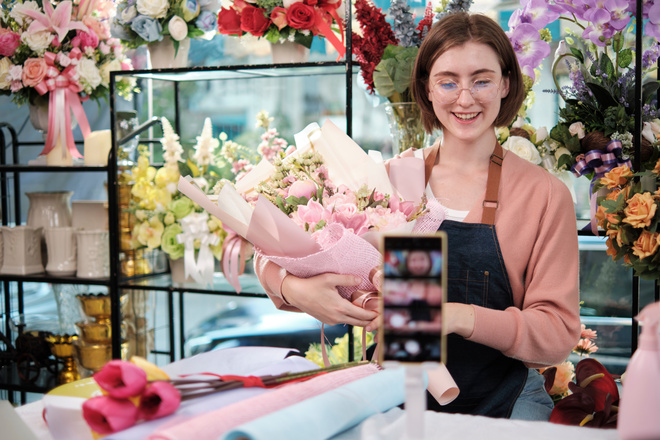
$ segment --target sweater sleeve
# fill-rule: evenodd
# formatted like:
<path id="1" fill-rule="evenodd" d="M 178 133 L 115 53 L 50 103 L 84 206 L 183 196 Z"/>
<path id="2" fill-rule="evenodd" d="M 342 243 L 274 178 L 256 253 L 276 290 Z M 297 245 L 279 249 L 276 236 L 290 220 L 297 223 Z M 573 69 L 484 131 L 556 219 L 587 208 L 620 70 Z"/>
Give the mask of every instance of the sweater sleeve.
<path id="1" fill-rule="evenodd" d="M 527 218 L 519 214 L 529 207 L 534 193 L 526 195 L 517 194 L 519 202 L 515 202 L 513 211 L 502 226 L 496 222 L 499 239 L 510 240 L 523 252 L 511 252 L 512 256 L 505 258 L 513 289 L 516 306 L 501 311 L 475 306 L 475 324 L 473 332 L 469 339 L 502 351 L 505 355 L 524 361 L 528 367 L 536 368 L 563 362 L 577 342 L 580 334 L 578 271 L 579 255 L 574 207 L 570 193 L 561 181 L 548 174 L 547 199 L 538 217 Z M 509 263 L 513 265 L 513 271 L 518 280 L 512 278 Z M 522 244 L 522 240 L 530 240 L 528 247 Z M 505 237 L 499 235 L 501 229 L 504 233 Z"/>

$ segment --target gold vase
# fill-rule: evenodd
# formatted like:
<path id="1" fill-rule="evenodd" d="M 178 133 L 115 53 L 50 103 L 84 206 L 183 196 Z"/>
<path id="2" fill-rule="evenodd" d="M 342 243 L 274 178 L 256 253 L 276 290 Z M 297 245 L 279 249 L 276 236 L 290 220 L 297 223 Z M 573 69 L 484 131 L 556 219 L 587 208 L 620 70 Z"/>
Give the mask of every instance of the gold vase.
<path id="1" fill-rule="evenodd" d="M 50 345 L 52 354 L 59 359 L 63 361 L 63 366 L 58 375 L 58 384 L 63 384 L 73 382 L 80 379 L 80 374 L 78 371 L 74 358 L 74 350 L 73 345 L 79 338 L 75 335 L 51 335 L 46 338 L 46 340 Z"/>

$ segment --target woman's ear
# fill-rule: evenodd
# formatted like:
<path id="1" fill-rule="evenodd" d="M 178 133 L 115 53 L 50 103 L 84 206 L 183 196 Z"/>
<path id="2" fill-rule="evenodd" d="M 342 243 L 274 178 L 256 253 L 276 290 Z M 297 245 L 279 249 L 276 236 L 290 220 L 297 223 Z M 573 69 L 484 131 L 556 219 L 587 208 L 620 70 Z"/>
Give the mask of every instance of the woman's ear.
<path id="1" fill-rule="evenodd" d="M 507 77 L 503 77 L 502 82 L 502 89 L 501 98 L 503 99 L 508 96 L 509 90 L 509 85 L 510 83 L 508 75 Z"/>

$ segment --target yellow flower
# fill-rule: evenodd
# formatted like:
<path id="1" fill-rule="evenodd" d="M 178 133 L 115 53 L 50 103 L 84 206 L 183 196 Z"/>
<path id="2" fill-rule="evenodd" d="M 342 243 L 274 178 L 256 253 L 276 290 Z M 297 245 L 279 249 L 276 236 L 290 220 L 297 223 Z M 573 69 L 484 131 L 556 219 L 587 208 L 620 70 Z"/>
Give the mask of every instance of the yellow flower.
<path id="1" fill-rule="evenodd" d="M 165 188 L 157 188 L 152 189 L 152 193 L 153 201 L 156 207 L 161 207 L 165 210 L 165 207 L 169 206 L 172 201 L 172 196 L 170 192 Z"/>
<path id="2" fill-rule="evenodd" d="M 148 381 L 169 380 L 169 376 L 161 369 L 154 364 L 141 357 L 137 356 L 133 356 L 130 358 L 130 362 L 136 365 L 146 372 Z"/>
<path id="3" fill-rule="evenodd" d="M 161 242 L 161 237 L 164 230 L 164 224 L 155 216 L 146 221 L 139 224 L 137 238 L 140 243 L 146 246 L 150 249 L 154 249 L 159 247 Z"/>
<path id="4" fill-rule="evenodd" d="M 154 178 L 155 184 L 159 187 L 166 187 L 171 184 L 174 184 L 174 189 L 178 183 L 180 175 L 178 168 L 169 166 L 164 166 L 157 171 Z"/>

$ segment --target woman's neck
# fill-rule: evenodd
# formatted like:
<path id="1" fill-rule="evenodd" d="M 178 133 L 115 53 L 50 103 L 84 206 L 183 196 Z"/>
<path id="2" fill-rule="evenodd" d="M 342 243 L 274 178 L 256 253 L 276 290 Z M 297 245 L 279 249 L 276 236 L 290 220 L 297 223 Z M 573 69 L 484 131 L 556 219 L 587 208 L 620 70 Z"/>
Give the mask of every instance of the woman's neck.
<path id="1" fill-rule="evenodd" d="M 477 170 L 482 168 L 488 164 L 497 140 L 494 130 L 491 136 L 483 136 L 477 140 L 465 140 L 450 136 L 443 137 L 440 153 L 443 161 L 445 165 L 455 165 L 464 170 L 469 169 Z"/>

